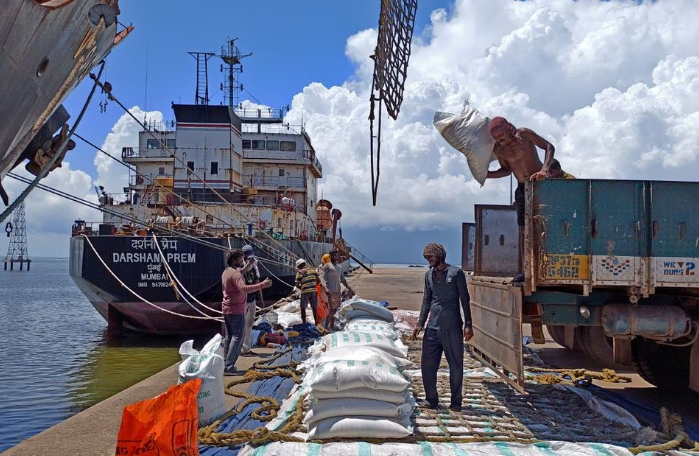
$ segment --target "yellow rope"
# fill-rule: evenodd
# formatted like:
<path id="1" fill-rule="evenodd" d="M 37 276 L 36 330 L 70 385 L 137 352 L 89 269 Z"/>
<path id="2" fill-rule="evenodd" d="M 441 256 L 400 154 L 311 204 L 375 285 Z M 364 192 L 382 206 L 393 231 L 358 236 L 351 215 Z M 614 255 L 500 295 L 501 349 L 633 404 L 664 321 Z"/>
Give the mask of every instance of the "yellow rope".
<path id="1" fill-rule="evenodd" d="M 661 424 L 661 431 L 666 435 L 675 437 L 663 444 L 646 446 L 640 446 L 629 448 L 629 451 L 635 454 L 646 452 L 665 452 L 679 447 L 683 445 L 688 448 L 695 450 L 699 450 L 699 443 L 692 441 L 684 430 L 681 417 L 675 414 L 670 414 L 666 407 L 660 408 Z"/>
<path id="2" fill-rule="evenodd" d="M 610 383 L 631 383 L 631 377 L 618 375 L 613 369 L 604 369 L 600 372 L 591 371 L 584 369 L 553 369 L 534 367 L 527 368 L 533 372 L 543 372 L 544 374 L 536 376 L 533 380 L 542 384 L 555 384 L 559 383 L 568 384 L 574 384 L 580 381 L 590 382 L 593 380 L 599 380 Z M 569 376 L 571 380 L 564 378 L 565 376 Z"/>

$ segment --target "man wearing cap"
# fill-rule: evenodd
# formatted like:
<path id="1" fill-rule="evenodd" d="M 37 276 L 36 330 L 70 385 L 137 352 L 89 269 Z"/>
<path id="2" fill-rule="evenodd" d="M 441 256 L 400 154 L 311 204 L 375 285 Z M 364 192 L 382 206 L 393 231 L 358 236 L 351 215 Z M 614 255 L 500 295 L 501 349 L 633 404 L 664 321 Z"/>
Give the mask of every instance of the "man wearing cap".
<path id="1" fill-rule="evenodd" d="M 256 311 L 256 306 L 258 299 L 262 306 L 263 299 L 261 290 L 247 294 L 247 303 L 245 317 L 245 330 L 242 349 L 241 356 L 257 356 L 252 350 L 252 327 L 254 323 Z M 259 283 L 261 278 L 253 248 L 251 245 L 244 245 L 242 251 L 244 256 L 245 264 L 241 271 L 247 285 L 253 285 Z"/>
<path id="2" fill-rule="evenodd" d="M 344 276 L 341 265 L 339 263 L 339 251 L 333 250 L 329 253 L 330 257 L 330 263 L 326 263 L 321 267 L 318 275 L 323 292 L 327 295 L 328 299 L 329 314 L 326 319 L 325 325 L 326 329 L 331 330 L 335 328 L 335 315 L 341 304 L 341 284 L 344 284 L 347 289 L 353 294 L 355 294 L 353 289 L 348 284 Z"/>
<path id="3" fill-rule="evenodd" d="M 321 324 L 317 316 L 318 297 L 317 294 L 318 275 L 314 267 L 307 266 L 305 259 L 298 259 L 296 262 L 297 273 L 295 279 L 295 284 L 301 291 L 300 305 L 302 322 L 306 324 L 306 309 L 309 304 L 312 310 L 315 324 L 317 325 Z"/>
<path id="4" fill-rule="evenodd" d="M 520 242 L 520 255 L 523 262 L 524 258 L 524 249 L 525 199 L 524 190 L 526 181 L 541 181 L 549 177 L 549 172 L 554 155 L 555 149 L 553 145 L 533 131 L 527 128 L 517 128 L 502 117 L 494 117 L 489 124 L 489 130 L 495 141 L 495 146 L 493 152 L 499 161 L 500 169 L 487 172 L 487 178 L 500 178 L 514 174 L 518 184 L 515 194 L 515 203 L 517 210 L 517 222 L 519 226 Z M 536 147 L 546 150 L 545 159 L 543 165 L 539 158 Z M 524 277 L 521 273 L 512 281 L 519 282 L 524 281 Z"/>
<path id="5" fill-rule="evenodd" d="M 437 374 L 443 352 L 449 365 L 451 401 L 450 409 L 457 412 L 461 411 L 462 399 L 464 341 L 469 341 L 473 336 L 470 302 L 465 273 L 461 268 L 445 263 L 446 251 L 441 244 L 428 244 L 423 251 L 423 256 L 429 262 L 430 270 L 426 271 L 423 300 L 417 324 L 411 335 L 411 340 L 415 340 L 427 321 L 427 328 L 423 339 L 421 359 L 421 368 L 427 408 L 436 409 L 439 405 L 437 386 Z M 464 320 L 460 317 L 463 310 Z"/>

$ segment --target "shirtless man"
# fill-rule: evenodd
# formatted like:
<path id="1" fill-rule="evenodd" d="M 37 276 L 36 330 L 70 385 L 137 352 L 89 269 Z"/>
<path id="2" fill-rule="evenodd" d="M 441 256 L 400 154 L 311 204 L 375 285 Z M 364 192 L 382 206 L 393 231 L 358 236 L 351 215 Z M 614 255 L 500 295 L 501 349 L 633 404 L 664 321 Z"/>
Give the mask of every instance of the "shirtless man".
<path id="1" fill-rule="evenodd" d="M 520 255 L 523 262 L 524 256 L 524 211 L 525 207 L 524 184 L 527 180 L 536 181 L 542 181 L 548 177 L 555 150 L 553 145 L 533 131 L 526 128 L 517 129 L 503 117 L 495 117 L 490 121 L 489 130 L 496 142 L 494 153 L 498 159 L 500 165 L 500 169 L 488 172 L 487 178 L 500 178 L 514 174 L 518 184 L 515 194 L 515 204 L 517 208 L 517 221 L 519 226 L 520 242 Z M 536 147 L 544 149 L 546 153 L 543 165 L 539 158 Z M 524 275 L 520 274 L 512 281 L 521 283 L 524 279 Z"/>

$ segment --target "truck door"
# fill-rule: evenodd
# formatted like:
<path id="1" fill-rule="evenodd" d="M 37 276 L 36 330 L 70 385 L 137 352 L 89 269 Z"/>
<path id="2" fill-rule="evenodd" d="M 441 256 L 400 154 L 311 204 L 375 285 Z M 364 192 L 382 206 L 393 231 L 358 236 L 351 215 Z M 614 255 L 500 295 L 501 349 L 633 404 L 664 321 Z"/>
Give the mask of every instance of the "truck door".
<path id="1" fill-rule="evenodd" d="M 648 254 L 647 233 L 647 199 L 645 190 L 647 183 L 638 181 L 590 180 L 590 242 L 592 269 L 592 287 L 608 285 L 645 287 L 647 280 L 646 258 Z"/>
<path id="2" fill-rule="evenodd" d="M 651 198 L 650 223 L 651 237 L 651 287 L 699 287 L 699 272 L 696 267 L 699 263 L 699 184 L 686 182 L 650 182 Z"/>

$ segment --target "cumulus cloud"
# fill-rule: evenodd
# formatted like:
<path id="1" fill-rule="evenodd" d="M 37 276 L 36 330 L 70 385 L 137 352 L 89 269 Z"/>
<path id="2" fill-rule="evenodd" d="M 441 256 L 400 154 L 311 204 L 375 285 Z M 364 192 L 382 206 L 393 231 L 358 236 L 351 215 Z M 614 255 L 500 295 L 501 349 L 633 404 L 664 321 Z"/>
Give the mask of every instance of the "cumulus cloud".
<path id="1" fill-rule="evenodd" d="M 453 9 L 433 11 L 430 25 L 414 40 L 403 104 L 397 122 L 384 117 L 381 152 L 381 177 L 377 209 L 371 206 L 368 116 L 372 69 L 369 57 L 376 43 L 376 30 L 363 30 L 347 39 L 346 56 L 357 65 L 355 74 L 342 86 L 328 87 L 313 82 L 295 97 L 286 121 L 300 124 L 302 114 L 326 173 L 320 191 L 344 211 L 344 226 L 371 227 L 386 230 L 392 227 L 427 231 L 473 219 L 473 204 L 507 204 L 511 199 L 509 179 L 489 180 L 482 189 L 472 178 L 463 156 L 446 144 L 431 124 L 434 111 L 458 111 L 467 99 L 487 116 L 504 115 L 517 126 L 529 127 L 554 143 L 563 168 L 579 177 L 594 178 L 693 180 L 699 153 L 699 133 L 695 127 L 699 116 L 699 63 L 695 44 L 699 38 L 699 30 L 692 25 L 699 14 L 699 3 L 676 0 L 637 3 L 629 0 L 564 2 L 552 0 L 508 1 L 457 0 Z"/>
<path id="2" fill-rule="evenodd" d="M 132 147 L 137 148 L 139 144 L 139 132 L 143 130 L 140 124 L 125 112 L 114 125 L 102 144 L 100 148 L 114 157 L 121 158 L 122 147 Z M 123 192 L 123 188 L 128 186 L 129 173 L 127 168 L 106 155 L 98 152 L 95 156 L 94 162 L 98 175 L 95 185 L 100 185 L 104 187 L 106 192 L 117 194 Z M 144 111 L 139 106 L 135 106 L 128 111 L 143 123 L 158 125 L 163 122 L 163 114 L 159 111 Z"/>

